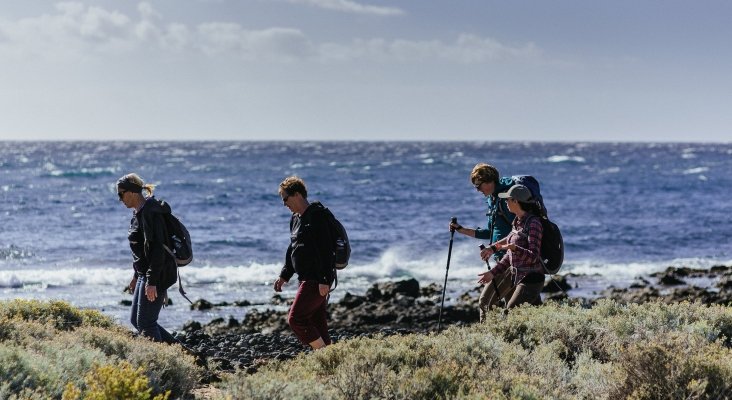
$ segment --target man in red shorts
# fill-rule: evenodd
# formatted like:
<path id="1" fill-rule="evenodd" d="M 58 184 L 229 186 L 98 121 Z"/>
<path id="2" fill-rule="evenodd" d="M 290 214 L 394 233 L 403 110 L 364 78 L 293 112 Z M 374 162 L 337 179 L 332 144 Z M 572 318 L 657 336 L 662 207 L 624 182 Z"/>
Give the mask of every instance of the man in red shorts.
<path id="1" fill-rule="evenodd" d="M 290 221 L 291 241 L 287 249 L 285 264 L 274 284 L 274 290 L 279 292 L 295 273 L 297 272 L 299 284 L 295 298 L 288 315 L 288 323 L 300 341 L 314 349 L 319 349 L 331 343 L 328 331 L 326 308 L 331 285 L 335 277 L 334 242 L 324 206 L 318 202 L 309 203 L 307 199 L 307 191 L 304 181 L 297 177 L 293 176 L 285 179 L 279 186 L 279 192 L 284 204 L 293 213 Z"/>

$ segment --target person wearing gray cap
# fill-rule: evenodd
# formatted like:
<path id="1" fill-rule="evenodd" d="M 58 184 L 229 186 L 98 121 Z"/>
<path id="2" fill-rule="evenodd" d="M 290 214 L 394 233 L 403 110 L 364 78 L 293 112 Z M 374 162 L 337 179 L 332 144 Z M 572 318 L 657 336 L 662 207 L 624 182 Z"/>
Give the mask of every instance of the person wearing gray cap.
<path id="1" fill-rule="evenodd" d="M 541 303 L 540 293 L 544 285 L 544 272 L 540 257 L 541 242 L 543 233 L 543 228 L 539 216 L 540 209 L 537 201 L 533 199 L 531 191 L 524 185 L 514 185 L 507 192 L 497 194 L 501 198 L 506 199 L 509 210 L 516 216 L 512 223 L 512 230 L 510 234 L 501 240 L 492 244 L 489 248 L 480 253 L 484 261 L 492 254 L 503 250 L 507 252 L 492 270 L 478 275 L 480 277 L 478 283 L 488 285 L 496 275 L 503 274 L 506 270 L 510 271 L 515 288 L 512 295 L 507 304 L 507 309 L 526 303 L 537 305 Z"/>

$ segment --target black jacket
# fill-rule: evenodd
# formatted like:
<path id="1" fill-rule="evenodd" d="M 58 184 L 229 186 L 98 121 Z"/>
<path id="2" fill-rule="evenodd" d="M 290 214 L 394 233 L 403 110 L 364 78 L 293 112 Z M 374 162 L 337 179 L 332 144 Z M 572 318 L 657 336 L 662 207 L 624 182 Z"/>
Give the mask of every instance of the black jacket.
<path id="1" fill-rule="evenodd" d="M 130 225 L 128 237 L 133 256 L 133 267 L 137 273 L 146 276 L 148 285 L 157 286 L 159 290 L 164 290 L 175 284 L 177 277 L 177 266 L 174 259 L 163 249 L 163 244 L 169 245 L 164 215 L 172 213 L 168 203 L 162 203 L 153 197 L 149 197 L 140 211 L 133 214 Z"/>
<path id="2" fill-rule="evenodd" d="M 285 264 L 281 270 L 280 277 L 288 281 L 297 272 L 299 281 L 316 281 L 322 284 L 331 285 L 335 277 L 334 241 L 327 215 L 322 204 L 318 202 L 312 202 L 301 216 L 293 214 L 290 222 L 291 240 L 286 252 Z"/>

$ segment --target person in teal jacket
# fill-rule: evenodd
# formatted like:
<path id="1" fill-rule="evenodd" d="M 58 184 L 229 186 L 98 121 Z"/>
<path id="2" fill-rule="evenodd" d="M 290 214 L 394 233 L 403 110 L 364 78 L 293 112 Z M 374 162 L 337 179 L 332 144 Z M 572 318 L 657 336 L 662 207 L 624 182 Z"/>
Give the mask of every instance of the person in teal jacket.
<path id="1" fill-rule="evenodd" d="M 485 228 L 477 227 L 473 229 L 463 227 L 458 224 L 450 223 L 450 229 L 470 237 L 487 240 L 492 244 L 504 238 L 511 232 L 513 219 L 515 215 L 509 211 L 505 200 L 498 197 L 499 193 L 507 192 L 514 183 L 512 178 L 508 177 L 501 178 L 498 170 L 494 166 L 480 162 L 471 170 L 470 179 L 477 191 L 484 195 L 487 206 L 487 224 Z M 480 295 L 479 302 L 480 321 L 484 322 L 486 313 L 491 307 L 496 306 L 500 300 L 510 297 L 512 289 L 512 284 L 509 273 L 503 273 L 494 278 L 495 284 L 485 285 Z M 486 259 L 492 254 L 496 262 L 504 255 L 505 251 L 493 252 L 489 247 L 481 252 L 481 258 Z"/>

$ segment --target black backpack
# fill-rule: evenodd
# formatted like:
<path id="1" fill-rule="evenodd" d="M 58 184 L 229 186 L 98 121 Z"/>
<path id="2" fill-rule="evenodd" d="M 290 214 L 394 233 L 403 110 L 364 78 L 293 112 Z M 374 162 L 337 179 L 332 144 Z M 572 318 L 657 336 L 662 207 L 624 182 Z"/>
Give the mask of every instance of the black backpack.
<path id="1" fill-rule="evenodd" d="M 564 257 L 564 248 L 562 235 L 557 225 L 546 217 L 539 217 L 542 224 L 543 230 L 542 240 L 540 254 L 540 260 L 547 274 L 553 275 L 559 272 L 562 265 Z"/>
<path id="2" fill-rule="evenodd" d="M 346 230 L 340 222 L 328 208 L 324 207 L 324 211 L 327 217 L 331 233 L 334 239 L 334 252 L 335 268 L 338 270 L 342 270 L 348 265 L 351 252 L 350 244 Z"/>
<path id="3" fill-rule="evenodd" d="M 193 260 L 191 239 L 187 229 L 179 219 L 172 214 L 166 214 L 165 219 L 167 236 L 169 245 L 163 245 L 167 253 L 173 257 L 177 266 L 182 267 L 188 265 Z"/>
<path id="4" fill-rule="evenodd" d="M 167 244 L 163 244 L 164 249 L 173 259 L 175 263 L 177 279 L 179 287 L 179 293 L 192 305 L 192 301 L 187 297 L 183 287 L 178 268 L 188 265 L 193 260 L 192 249 L 192 243 L 187 228 L 175 215 L 171 214 L 164 214 L 166 236 L 167 238 Z"/>
<path id="5" fill-rule="evenodd" d="M 544 267 L 547 274 L 556 274 L 560 269 L 563 263 L 564 257 L 564 250 L 563 239 L 559 227 L 548 218 L 548 213 L 543 201 L 538 180 L 532 176 L 528 175 L 517 175 L 512 177 L 513 183 L 524 185 L 531 191 L 533 197 L 538 204 L 540 209 L 540 213 L 539 217 L 542 224 L 543 230 L 542 240 L 540 254 L 540 260 Z M 528 222 L 525 228 L 528 229 Z"/>

